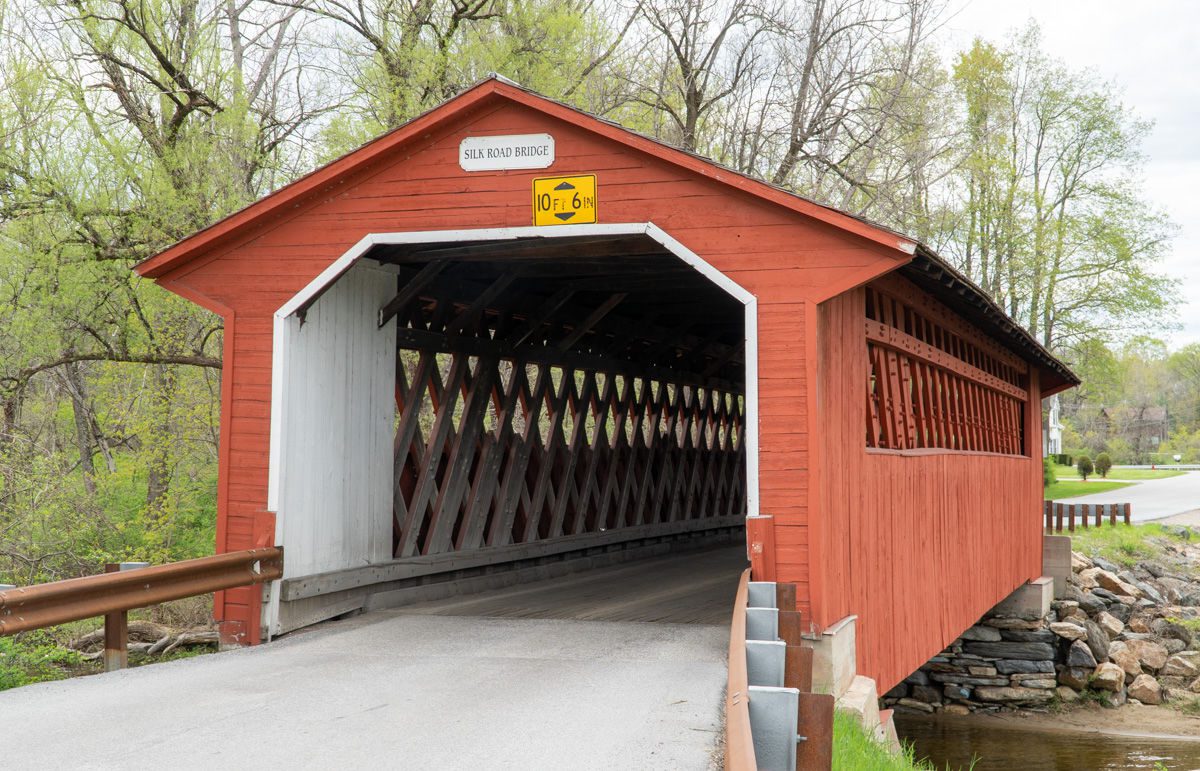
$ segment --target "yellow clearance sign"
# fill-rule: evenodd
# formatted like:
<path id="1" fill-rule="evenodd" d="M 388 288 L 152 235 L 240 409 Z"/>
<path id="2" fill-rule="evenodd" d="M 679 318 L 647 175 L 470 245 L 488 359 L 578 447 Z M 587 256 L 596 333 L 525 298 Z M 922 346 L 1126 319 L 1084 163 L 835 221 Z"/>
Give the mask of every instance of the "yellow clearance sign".
<path id="1" fill-rule="evenodd" d="M 589 223 L 597 223 L 597 192 L 595 175 L 533 179 L 533 221 L 535 226 Z"/>

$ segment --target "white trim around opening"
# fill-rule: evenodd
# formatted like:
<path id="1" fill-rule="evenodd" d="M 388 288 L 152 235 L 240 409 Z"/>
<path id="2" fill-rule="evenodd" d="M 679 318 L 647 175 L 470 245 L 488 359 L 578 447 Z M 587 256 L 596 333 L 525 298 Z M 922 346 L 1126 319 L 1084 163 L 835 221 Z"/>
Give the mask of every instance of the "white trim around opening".
<path id="1" fill-rule="evenodd" d="M 287 355 L 284 322 L 327 289 L 376 246 L 387 245 L 492 241 L 607 235 L 645 235 L 694 268 L 742 304 L 745 310 L 745 392 L 747 459 L 747 516 L 759 516 L 759 427 L 757 298 L 653 223 L 567 225 L 552 227 L 525 227 L 424 231 L 368 234 L 275 312 L 273 343 L 268 511 L 278 511 L 280 462 L 284 393 L 282 373 Z"/>

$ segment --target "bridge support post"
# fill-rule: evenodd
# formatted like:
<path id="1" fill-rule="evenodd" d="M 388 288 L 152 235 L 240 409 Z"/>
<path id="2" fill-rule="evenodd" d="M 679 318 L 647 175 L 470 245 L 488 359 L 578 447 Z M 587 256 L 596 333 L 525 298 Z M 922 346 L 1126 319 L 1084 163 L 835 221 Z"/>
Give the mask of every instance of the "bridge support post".
<path id="1" fill-rule="evenodd" d="M 1058 536 L 1044 535 L 1043 540 L 1043 559 L 1042 572 L 1044 576 L 1050 576 L 1053 580 L 1053 597 L 1058 600 L 1065 596 L 1068 577 L 1072 574 L 1071 559 L 1071 538 L 1067 536 Z"/>
<path id="2" fill-rule="evenodd" d="M 1031 620 L 1044 618 L 1050 611 L 1054 596 L 1054 579 L 1048 576 L 1042 576 L 1019 587 L 1007 598 L 990 610 L 991 615 L 1014 617 Z"/>

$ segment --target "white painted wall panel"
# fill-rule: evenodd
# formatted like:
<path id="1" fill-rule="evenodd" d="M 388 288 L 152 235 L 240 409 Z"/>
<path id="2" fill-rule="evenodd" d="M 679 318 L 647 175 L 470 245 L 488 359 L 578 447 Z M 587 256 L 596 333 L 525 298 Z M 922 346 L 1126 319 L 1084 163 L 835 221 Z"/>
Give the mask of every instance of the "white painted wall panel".
<path id="1" fill-rule="evenodd" d="M 392 528 L 392 433 L 394 417 L 395 320 L 378 329 L 378 309 L 396 293 L 395 271 L 364 259 L 353 266 L 308 309 L 303 325 L 296 316 L 276 317 L 275 403 L 279 415 L 273 426 L 273 460 L 279 463 L 270 496 L 277 514 L 277 542 L 285 546 L 285 578 L 292 578 L 389 560 Z"/>

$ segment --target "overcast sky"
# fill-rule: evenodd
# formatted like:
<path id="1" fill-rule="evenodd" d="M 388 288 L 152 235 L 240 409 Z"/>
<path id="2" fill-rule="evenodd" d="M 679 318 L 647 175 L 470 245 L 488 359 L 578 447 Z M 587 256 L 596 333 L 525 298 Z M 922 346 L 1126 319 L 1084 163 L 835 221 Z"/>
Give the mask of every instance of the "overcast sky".
<path id="1" fill-rule="evenodd" d="M 1161 270 L 1181 280 L 1184 303 L 1176 314 L 1179 329 L 1158 334 L 1173 348 L 1200 341 L 1200 157 L 1200 5 L 1182 0 L 1144 0 L 1134 3 L 1105 0 L 950 0 L 941 36 L 951 51 L 963 48 L 976 36 L 999 41 L 1010 31 L 1033 19 L 1041 26 L 1045 50 L 1074 68 L 1088 69 L 1121 87 L 1127 107 L 1142 117 L 1154 120 L 1155 126 L 1143 149 L 1149 160 L 1145 169 L 1145 192 L 1149 199 L 1166 210 L 1180 228 Z"/>

